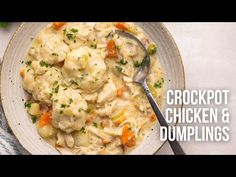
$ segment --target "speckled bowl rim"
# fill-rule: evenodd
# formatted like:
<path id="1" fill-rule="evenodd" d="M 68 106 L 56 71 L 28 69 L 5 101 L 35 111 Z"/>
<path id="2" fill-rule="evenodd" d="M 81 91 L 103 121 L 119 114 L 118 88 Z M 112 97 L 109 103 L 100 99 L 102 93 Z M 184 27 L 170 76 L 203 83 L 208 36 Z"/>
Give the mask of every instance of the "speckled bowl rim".
<path id="1" fill-rule="evenodd" d="M 0 96 L 1 102 L 0 100 L 0 105 L 2 108 L 4 116 L 5 115 L 7 123 L 8 124 L 12 134 L 14 135 L 24 149 L 30 154 L 31 154 L 25 147 L 23 142 L 15 135 L 14 130 L 8 122 L 8 118 L 7 118 L 5 113 L 3 104 L 2 103 L 2 92 L 1 94 L 2 86 L 1 88 L 2 84 L 1 77 L 3 73 L 2 72 L 2 66 L 5 60 L 5 56 L 8 51 L 8 50 L 11 45 L 13 40 L 17 34 L 20 29 L 27 23 L 23 22 L 19 26 L 15 31 L 12 36 L 4 52 L 4 54 L 2 60 L 0 64 Z M 159 23 L 162 29 L 163 33 L 165 33 L 169 38 L 173 45 L 173 49 L 177 55 L 179 59 L 180 65 L 181 63 L 182 70 L 183 90 L 185 89 L 186 85 L 185 76 L 185 72 L 183 63 L 182 58 L 177 45 L 173 37 L 165 25 L 161 22 Z M 157 150 L 152 154 L 154 155 L 158 153 L 158 152 L 164 145 L 167 141 L 167 140 L 163 142 L 161 146 L 157 148 Z M 176 126 L 178 123 L 178 121 L 177 121 L 174 126 Z M 181 106 L 181 110 L 183 107 L 183 103 Z"/>

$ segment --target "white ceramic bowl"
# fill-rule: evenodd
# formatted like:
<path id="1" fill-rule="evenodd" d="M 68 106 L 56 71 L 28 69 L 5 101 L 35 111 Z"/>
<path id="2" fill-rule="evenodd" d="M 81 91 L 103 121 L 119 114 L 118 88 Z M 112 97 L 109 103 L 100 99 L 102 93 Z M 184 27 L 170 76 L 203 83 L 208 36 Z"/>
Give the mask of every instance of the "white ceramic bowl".
<path id="1" fill-rule="evenodd" d="M 24 108 L 24 100 L 26 100 L 26 94 L 22 87 L 21 78 L 19 74 L 19 70 L 22 64 L 21 62 L 24 58 L 32 42 L 32 38 L 48 23 L 23 23 L 17 30 L 10 41 L 3 57 L 1 75 L 1 99 L 3 108 L 9 125 L 15 135 L 24 148 L 31 154 L 60 154 L 57 150 L 41 138 L 38 134 L 35 127 Z M 176 45 L 170 34 L 163 24 L 159 23 L 137 23 L 143 28 L 146 33 L 158 46 L 158 53 L 160 62 L 165 71 L 166 77 L 167 89 L 184 89 L 185 85 L 183 64 L 182 63 L 180 55 Z M 154 154 L 161 148 L 164 143 L 159 140 L 159 124 L 157 123 L 153 128 L 153 129 L 139 146 L 130 153 L 132 154 Z M 181 105 L 177 106 L 181 108 Z"/>

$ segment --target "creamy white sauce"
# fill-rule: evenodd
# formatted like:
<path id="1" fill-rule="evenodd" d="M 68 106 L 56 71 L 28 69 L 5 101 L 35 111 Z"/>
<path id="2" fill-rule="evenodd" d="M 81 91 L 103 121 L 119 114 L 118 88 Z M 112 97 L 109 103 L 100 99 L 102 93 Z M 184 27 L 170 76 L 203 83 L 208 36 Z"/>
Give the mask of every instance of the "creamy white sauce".
<path id="1" fill-rule="evenodd" d="M 138 68 L 137 65 L 141 63 L 144 54 L 136 42 L 113 33 L 118 28 L 117 23 L 67 23 L 58 29 L 51 24 L 44 28 L 36 37 L 28 53 L 27 64 L 22 68 L 24 73 L 22 83 L 25 90 L 32 95 L 33 101 L 39 103 L 42 114 L 44 105 L 52 115 L 50 124 L 45 127 L 40 126 L 40 114 L 37 119 L 36 127 L 41 135 L 54 146 L 62 153 L 81 154 L 120 154 L 127 153 L 139 145 L 147 131 L 154 123 L 151 118 L 153 113 L 149 103 L 140 86 L 132 82 L 133 77 Z M 157 102 L 162 106 L 163 94 L 165 87 L 164 75 L 155 53 L 151 58 L 151 67 L 147 82 Z M 121 23 L 127 28 L 128 32 L 132 33 L 142 41 L 145 41 L 146 48 L 151 42 L 140 27 L 132 23 Z M 128 124 L 134 136 L 135 145 L 130 145 L 122 144 L 122 130 Z M 109 54 L 107 46 L 110 40 L 114 40 L 117 57 L 106 57 Z"/>

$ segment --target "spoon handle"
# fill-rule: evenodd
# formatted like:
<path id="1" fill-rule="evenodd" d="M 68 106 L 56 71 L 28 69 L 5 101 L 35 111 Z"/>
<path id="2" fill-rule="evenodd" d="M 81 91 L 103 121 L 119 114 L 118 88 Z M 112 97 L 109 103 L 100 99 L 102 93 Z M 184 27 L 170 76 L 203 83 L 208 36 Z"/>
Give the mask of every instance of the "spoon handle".
<path id="1" fill-rule="evenodd" d="M 155 113 L 161 126 L 168 127 L 168 126 L 167 122 L 166 122 L 164 117 L 160 110 L 160 107 L 159 109 L 158 105 L 154 99 L 146 83 L 146 81 L 142 83 L 142 86 L 149 101 L 153 109 L 153 110 Z M 174 140 L 175 141 L 170 141 L 168 138 L 168 141 L 175 155 L 185 155 L 184 151 L 183 150 L 178 141 Z M 171 133 L 171 138 L 172 136 L 172 131 Z"/>

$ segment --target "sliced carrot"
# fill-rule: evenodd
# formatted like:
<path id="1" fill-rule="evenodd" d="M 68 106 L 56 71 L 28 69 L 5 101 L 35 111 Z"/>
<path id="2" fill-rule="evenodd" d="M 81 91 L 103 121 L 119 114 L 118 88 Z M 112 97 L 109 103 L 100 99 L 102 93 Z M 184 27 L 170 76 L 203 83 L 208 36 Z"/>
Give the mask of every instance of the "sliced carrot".
<path id="1" fill-rule="evenodd" d="M 122 145 L 129 147 L 131 147 L 135 145 L 135 136 L 133 132 L 128 125 L 125 125 L 123 128 L 121 137 L 121 141 Z"/>
<path id="2" fill-rule="evenodd" d="M 108 53 L 106 57 L 111 58 L 116 58 L 117 56 L 116 46 L 115 41 L 111 39 L 111 40 L 108 41 L 107 45 L 106 49 L 107 48 Z"/>
<path id="3" fill-rule="evenodd" d="M 127 142 L 126 146 L 128 147 L 132 147 L 136 145 L 136 142 L 134 138 L 131 139 L 131 140 Z"/>
<path id="4" fill-rule="evenodd" d="M 43 127 L 44 126 L 50 124 L 51 124 L 52 118 L 51 112 L 44 112 L 43 114 L 42 112 L 39 122 L 39 126 Z"/>
<path id="5" fill-rule="evenodd" d="M 21 77 L 24 77 L 25 72 L 24 74 L 24 68 L 20 68 L 20 71 L 19 72 Z"/>
<path id="6" fill-rule="evenodd" d="M 125 91 L 125 88 L 123 87 L 121 87 L 117 89 L 117 97 L 122 97 Z"/>
<path id="7" fill-rule="evenodd" d="M 157 119 L 155 114 L 153 113 L 150 117 L 150 121 L 153 122 L 155 122 Z"/>
<path id="8" fill-rule="evenodd" d="M 59 29 L 67 23 L 65 22 L 53 22 L 53 25 L 54 29 L 58 30 Z"/>
<path id="9" fill-rule="evenodd" d="M 128 29 L 125 25 L 124 23 L 118 23 L 114 26 L 117 26 L 115 27 L 121 30 L 126 31 L 128 30 Z"/>

